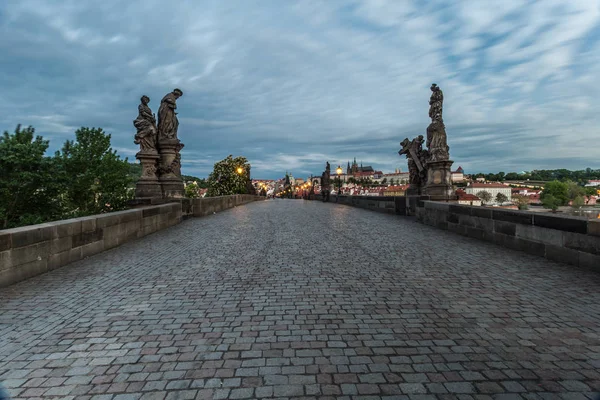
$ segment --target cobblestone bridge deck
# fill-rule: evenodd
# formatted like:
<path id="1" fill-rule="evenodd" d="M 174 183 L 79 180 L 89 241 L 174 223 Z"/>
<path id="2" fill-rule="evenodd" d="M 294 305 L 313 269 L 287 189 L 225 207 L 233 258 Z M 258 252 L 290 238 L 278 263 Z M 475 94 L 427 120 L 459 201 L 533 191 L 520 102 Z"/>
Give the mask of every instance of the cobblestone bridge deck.
<path id="1" fill-rule="evenodd" d="M 410 219 L 332 204 L 287 200 L 258 202 L 204 218 L 188 220 L 172 228 L 0 291 L 0 380 L 15 398 L 139 399 L 203 399 L 284 398 L 403 399 L 458 398 L 463 399 L 546 398 L 585 399 L 600 391 L 600 275 L 421 225 Z"/>

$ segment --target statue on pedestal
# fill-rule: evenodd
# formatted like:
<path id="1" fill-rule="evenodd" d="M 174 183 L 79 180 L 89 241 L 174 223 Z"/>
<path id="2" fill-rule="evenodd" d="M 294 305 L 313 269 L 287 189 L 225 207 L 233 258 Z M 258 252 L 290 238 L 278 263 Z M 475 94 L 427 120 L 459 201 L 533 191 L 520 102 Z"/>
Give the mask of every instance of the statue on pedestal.
<path id="1" fill-rule="evenodd" d="M 162 196 L 161 187 L 157 177 L 157 163 L 159 156 L 157 149 L 157 136 L 158 134 L 155 116 L 148 105 L 150 100 L 149 96 L 143 95 L 138 109 L 138 117 L 132 122 L 137 131 L 134 137 L 134 143 L 140 145 L 140 151 L 136 154 L 136 158 L 140 161 L 142 168 L 142 173 L 140 178 L 136 184 L 136 189 L 135 193 L 137 198 L 150 198 Z"/>
<path id="2" fill-rule="evenodd" d="M 426 145 L 429 150 L 430 161 L 444 161 L 449 159 L 449 147 L 447 144 L 447 137 L 442 117 L 443 107 L 443 93 L 439 87 L 434 83 L 431 87 L 432 94 L 429 103 L 430 107 L 429 112 L 429 116 L 432 121 L 427 130 L 427 141 Z"/>
<path id="3" fill-rule="evenodd" d="M 428 158 L 428 152 L 422 148 L 423 142 L 423 135 L 420 135 L 411 141 L 406 137 L 400 144 L 402 148 L 398 153 L 401 155 L 406 155 L 409 171 L 409 181 L 412 188 L 418 190 L 425 185 L 427 178 L 427 169 L 426 165 Z"/>
<path id="4" fill-rule="evenodd" d="M 330 166 L 329 162 L 326 162 L 326 167 L 321 177 L 321 193 L 323 202 L 328 202 L 330 198 Z"/>
<path id="5" fill-rule="evenodd" d="M 176 100 L 183 95 L 181 90 L 176 88 L 170 93 L 164 96 L 159 109 L 158 122 L 159 139 L 177 139 L 177 132 L 179 123 L 177 117 L 177 113 L 174 111 L 177 109 Z"/>
<path id="6" fill-rule="evenodd" d="M 144 94 L 141 98 L 141 102 L 138 108 L 139 115 L 133 122 L 137 132 L 134 138 L 134 143 L 140 145 L 140 151 L 143 153 L 156 153 L 157 141 L 157 128 L 155 116 L 148 105 L 150 98 Z"/>

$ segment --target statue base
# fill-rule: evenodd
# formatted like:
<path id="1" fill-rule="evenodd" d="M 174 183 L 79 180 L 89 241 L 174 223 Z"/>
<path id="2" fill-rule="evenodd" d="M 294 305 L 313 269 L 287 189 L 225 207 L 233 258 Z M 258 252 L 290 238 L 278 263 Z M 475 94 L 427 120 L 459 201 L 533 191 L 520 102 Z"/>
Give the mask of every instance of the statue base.
<path id="1" fill-rule="evenodd" d="M 156 166 L 157 162 L 160 157 L 156 152 L 137 152 L 136 157 L 140 162 L 142 166 L 142 174 L 136 184 L 135 195 L 136 198 L 162 198 L 162 192 L 161 185 L 156 174 Z"/>
<path id="2" fill-rule="evenodd" d="M 410 184 L 409 188 L 406 191 L 406 196 L 417 196 L 421 194 L 422 190 L 421 186 L 419 185 L 414 184 Z"/>
<path id="3" fill-rule="evenodd" d="M 446 160 L 442 161 L 431 161 L 427 162 L 427 170 L 428 170 L 427 183 L 421 194 L 439 198 L 447 199 L 456 197 L 455 195 L 451 179 L 451 166 L 454 162 L 450 160 Z"/>
<path id="4" fill-rule="evenodd" d="M 184 185 L 181 177 L 176 174 L 174 170 L 175 161 L 177 153 L 177 147 L 180 143 L 178 139 L 163 139 L 159 141 L 160 155 L 160 165 L 159 170 L 161 174 L 159 179 L 162 189 L 162 196 L 165 198 L 183 198 L 185 194 Z"/>

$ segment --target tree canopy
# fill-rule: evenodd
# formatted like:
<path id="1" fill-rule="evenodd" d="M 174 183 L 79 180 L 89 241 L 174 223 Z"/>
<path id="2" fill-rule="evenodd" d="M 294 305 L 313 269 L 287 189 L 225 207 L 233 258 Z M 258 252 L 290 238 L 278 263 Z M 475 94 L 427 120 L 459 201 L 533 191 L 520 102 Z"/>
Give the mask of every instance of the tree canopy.
<path id="1" fill-rule="evenodd" d="M 250 171 L 251 167 L 247 159 L 241 156 L 234 158 L 231 154 L 228 157 L 214 164 L 213 172 L 208 176 L 208 190 L 206 196 L 211 197 L 238 194 L 244 194 L 248 192 L 248 184 L 250 181 Z"/>
<path id="2" fill-rule="evenodd" d="M 5 131 L 0 138 L 0 229 L 46 222 L 50 221 L 123 209 L 133 194 L 132 180 L 130 172 L 131 168 L 126 159 L 122 160 L 110 146 L 110 136 L 99 128 L 81 128 L 77 130 L 75 140 L 68 140 L 60 151 L 51 156 L 45 155 L 50 143 L 41 136 L 36 136 L 33 126 L 22 130 L 19 124 L 12 135 Z"/>

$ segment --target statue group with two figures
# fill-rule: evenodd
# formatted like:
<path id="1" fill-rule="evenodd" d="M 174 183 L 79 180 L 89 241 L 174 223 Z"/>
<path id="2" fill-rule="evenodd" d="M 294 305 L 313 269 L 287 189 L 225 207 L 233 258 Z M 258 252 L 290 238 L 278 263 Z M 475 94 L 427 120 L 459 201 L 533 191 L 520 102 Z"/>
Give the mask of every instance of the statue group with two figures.
<path id="1" fill-rule="evenodd" d="M 149 106 L 150 98 L 145 95 L 141 97 L 141 102 L 138 108 L 138 117 L 132 122 L 137 131 L 134 138 L 134 143 L 140 145 L 140 151 L 135 155 L 142 165 L 142 175 L 136 186 L 136 198 L 171 197 L 183 197 L 183 183 L 181 177 L 181 151 L 185 145 L 177 137 L 179 122 L 177 116 L 177 101 L 184 93 L 179 89 L 175 89 L 162 98 L 158 113 L 158 121 Z"/>
<path id="2" fill-rule="evenodd" d="M 330 170 L 330 166 L 329 162 L 326 162 L 326 166 L 325 170 L 322 174 L 321 179 L 321 189 L 322 201 L 325 202 L 329 202 L 330 198 L 331 185 Z"/>
<path id="3" fill-rule="evenodd" d="M 409 194 L 425 194 L 434 196 L 449 197 L 453 195 L 450 166 L 454 163 L 449 160 L 449 147 L 447 143 L 447 136 L 442 116 L 443 108 L 443 91 L 434 83 L 430 88 L 432 93 L 429 102 L 429 115 L 431 122 L 426 131 L 427 135 L 425 143 L 427 149 L 423 148 L 424 136 L 420 135 L 412 140 L 405 138 L 400 144 L 401 148 L 398 154 L 406 156 L 408 162 L 410 185 Z"/>

